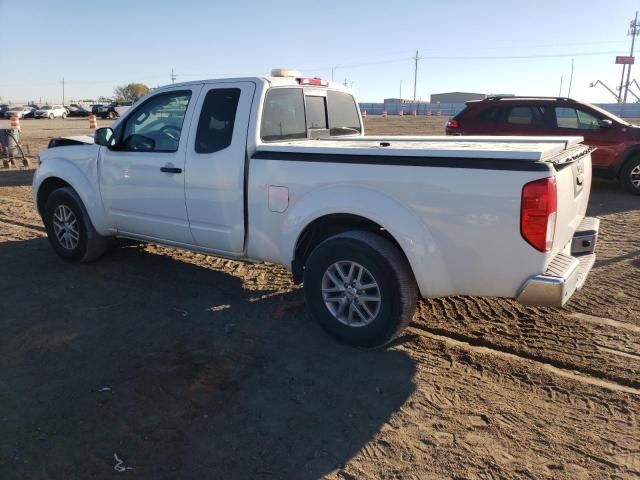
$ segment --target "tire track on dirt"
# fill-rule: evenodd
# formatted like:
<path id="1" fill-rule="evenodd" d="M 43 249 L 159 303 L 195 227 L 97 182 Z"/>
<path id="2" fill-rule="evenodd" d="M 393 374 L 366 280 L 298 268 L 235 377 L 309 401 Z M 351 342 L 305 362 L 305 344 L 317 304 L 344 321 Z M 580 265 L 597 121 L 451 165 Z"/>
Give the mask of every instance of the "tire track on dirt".
<path id="1" fill-rule="evenodd" d="M 429 338 L 461 347 L 480 353 L 492 355 L 497 355 L 510 360 L 529 362 L 535 363 L 538 367 L 569 379 L 614 391 L 627 393 L 640 396 L 640 382 L 630 382 L 626 379 L 612 381 L 604 377 L 593 376 L 586 372 L 574 373 L 575 369 L 572 365 L 568 365 L 554 360 L 549 361 L 539 356 L 529 354 L 477 339 L 421 326 L 411 326 L 409 329 L 418 334 Z"/>

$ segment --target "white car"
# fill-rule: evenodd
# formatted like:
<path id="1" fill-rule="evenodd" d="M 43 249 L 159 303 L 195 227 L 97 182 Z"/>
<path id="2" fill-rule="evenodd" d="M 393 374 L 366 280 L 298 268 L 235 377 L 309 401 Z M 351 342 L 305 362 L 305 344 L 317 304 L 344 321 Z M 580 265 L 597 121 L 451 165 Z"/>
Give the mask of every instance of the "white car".
<path id="1" fill-rule="evenodd" d="M 50 243 L 57 254 L 70 262 L 89 262 L 101 256 L 111 237 L 125 237 L 245 261 L 265 261 L 284 265 L 303 286 L 309 308 L 321 325 L 338 340 L 363 347 L 381 346 L 393 340 L 411 320 L 418 298 L 465 295 L 515 298 L 527 305 L 562 306 L 583 284 L 595 260 L 598 219 L 585 218 L 591 183 L 591 148 L 579 144 L 580 137 L 364 137 L 358 106 L 348 88 L 281 69 L 268 77 L 197 81 L 160 87 L 138 102 L 109 128 L 97 129 L 94 144 L 82 137 L 55 142 L 40 154 L 41 164 L 33 179 L 34 201 L 46 227 Z"/>
<path id="2" fill-rule="evenodd" d="M 20 119 L 22 119 L 30 115 L 32 111 L 32 108 L 27 106 L 17 106 L 9 108 L 5 111 L 4 116 L 5 119 L 9 119 L 13 117 Z"/>
<path id="3" fill-rule="evenodd" d="M 67 110 L 61 105 L 44 105 L 34 112 L 34 118 L 46 118 L 50 119 L 59 118 L 65 119 L 67 116 Z"/>

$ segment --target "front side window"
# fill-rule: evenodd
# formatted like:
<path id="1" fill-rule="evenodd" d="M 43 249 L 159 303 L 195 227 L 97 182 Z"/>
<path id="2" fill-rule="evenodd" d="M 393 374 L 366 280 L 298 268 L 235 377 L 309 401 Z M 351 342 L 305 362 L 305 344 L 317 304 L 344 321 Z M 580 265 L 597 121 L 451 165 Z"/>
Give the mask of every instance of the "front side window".
<path id="1" fill-rule="evenodd" d="M 557 125 L 560 128 L 567 128 L 578 129 L 578 124 L 577 113 L 574 108 L 556 107 L 555 110 Z"/>
<path id="2" fill-rule="evenodd" d="M 195 148 L 196 153 L 213 153 L 227 148 L 231 143 L 237 109 L 241 91 L 237 88 L 225 88 L 223 89 L 213 89 L 208 92 L 203 103 L 196 135 Z"/>
<path id="3" fill-rule="evenodd" d="M 144 103 L 127 119 L 123 129 L 122 142 L 123 150 L 138 151 L 173 152 L 178 150 L 184 119 L 191 95 L 191 91 L 181 91 L 156 95 Z"/>
<path id="4" fill-rule="evenodd" d="M 555 110 L 557 125 L 559 128 L 580 129 L 586 129 L 588 130 L 600 128 L 599 123 L 599 119 L 593 115 L 584 111 L 568 107 L 556 107 Z"/>
<path id="5" fill-rule="evenodd" d="M 301 88 L 275 88 L 269 90 L 265 99 L 261 129 L 261 136 L 264 141 L 274 141 L 307 138 L 303 92 Z"/>

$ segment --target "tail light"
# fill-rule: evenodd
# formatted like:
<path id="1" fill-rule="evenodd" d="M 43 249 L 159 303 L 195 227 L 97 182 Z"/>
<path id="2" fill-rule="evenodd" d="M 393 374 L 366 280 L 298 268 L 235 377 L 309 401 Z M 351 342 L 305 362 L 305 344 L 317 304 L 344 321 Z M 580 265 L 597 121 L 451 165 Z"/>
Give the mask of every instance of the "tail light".
<path id="1" fill-rule="evenodd" d="M 459 128 L 459 121 L 454 119 L 452 119 L 448 121 L 446 125 L 446 128 L 455 129 Z"/>
<path id="2" fill-rule="evenodd" d="M 554 237 L 557 209 L 557 196 L 556 181 L 554 177 L 548 177 L 543 179 L 538 180 L 525 184 L 522 191 L 522 199 L 520 224 L 521 234 L 526 241 L 539 251 L 546 252 L 550 250 L 552 246 Z"/>
<path id="3" fill-rule="evenodd" d="M 328 86 L 329 82 L 325 80 L 318 78 L 297 78 L 297 80 L 300 85 L 307 86 L 320 86 L 324 87 Z"/>

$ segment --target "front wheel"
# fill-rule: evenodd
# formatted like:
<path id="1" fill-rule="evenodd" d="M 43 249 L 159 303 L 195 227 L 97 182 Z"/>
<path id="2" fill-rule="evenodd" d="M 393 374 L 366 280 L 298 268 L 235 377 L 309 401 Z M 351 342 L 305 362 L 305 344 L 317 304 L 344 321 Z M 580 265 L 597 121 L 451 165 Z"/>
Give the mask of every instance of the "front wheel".
<path id="1" fill-rule="evenodd" d="M 45 206 L 43 218 L 50 244 L 56 253 L 65 260 L 72 262 L 90 262 L 100 257 L 105 251 L 108 245 L 107 238 L 98 235 L 81 200 L 75 191 L 70 186 L 56 190 L 50 194 Z"/>
<path id="2" fill-rule="evenodd" d="M 623 187 L 630 193 L 640 195 L 640 157 L 635 157 L 625 164 L 620 173 L 620 181 Z"/>
<path id="3" fill-rule="evenodd" d="M 304 276 L 304 287 L 306 300 L 314 317 L 327 332 L 339 341 L 355 346 L 369 348 L 382 346 L 394 340 L 408 325 L 415 311 L 418 296 L 416 283 L 408 262 L 396 246 L 386 239 L 374 233 L 363 231 L 350 231 L 333 236 L 319 244 L 311 253 L 305 265 Z"/>
<path id="4" fill-rule="evenodd" d="M 55 119 L 54 118 L 54 115 L 52 114 L 50 114 L 48 118 L 51 120 Z"/>
<path id="5" fill-rule="evenodd" d="M 67 114 L 65 113 L 64 112 L 61 116 L 61 117 L 64 121 L 67 117 Z"/>
<path id="6" fill-rule="evenodd" d="M 110 111 L 107 116 L 108 119 L 113 120 L 117 118 L 117 116 L 116 112 L 112 111 Z"/>

